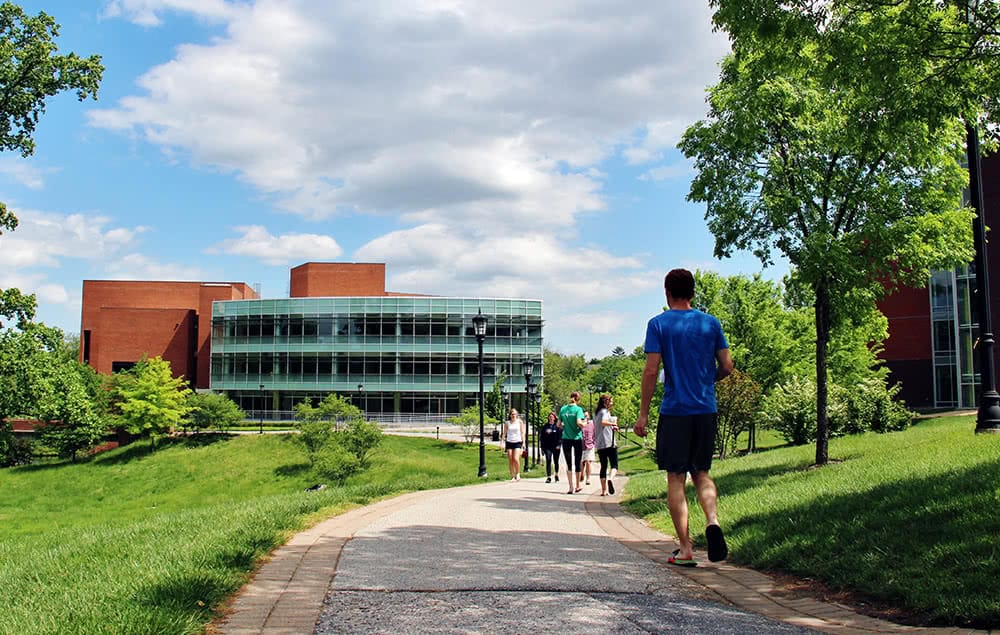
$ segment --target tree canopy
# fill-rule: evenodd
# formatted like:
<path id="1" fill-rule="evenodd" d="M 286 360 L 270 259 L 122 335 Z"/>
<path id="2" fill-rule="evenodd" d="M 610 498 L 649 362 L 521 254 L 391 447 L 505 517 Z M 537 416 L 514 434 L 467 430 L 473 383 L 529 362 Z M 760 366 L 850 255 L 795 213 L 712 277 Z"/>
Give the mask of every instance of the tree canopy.
<path id="1" fill-rule="evenodd" d="M 75 91 L 78 99 L 96 98 L 99 84 L 104 70 L 99 55 L 81 57 L 74 53 L 59 55 L 56 43 L 60 27 L 52 17 L 43 12 L 33 17 L 13 3 L 3 2 L 0 6 L 0 151 L 16 151 L 26 158 L 35 151 L 34 133 L 41 115 L 45 110 L 45 99 L 68 90 Z M 17 226 L 17 217 L 0 201 L 0 234 Z"/>
<path id="2" fill-rule="evenodd" d="M 963 206 L 961 194 L 968 177 L 962 165 L 965 136 L 964 116 L 978 118 L 987 112 L 984 87 L 994 85 L 995 68 L 987 70 L 977 57 L 952 55 L 972 36 L 958 7 L 928 0 L 858 1 L 713 0 L 715 25 L 730 34 L 733 52 L 723 59 L 719 83 L 708 90 L 709 114 L 686 130 L 679 147 L 696 165 L 688 199 L 706 204 L 706 220 L 716 239 L 715 256 L 726 257 L 736 250 L 750 250 L 767 266 L 779 253 L 793 266 L 793 276 L 811 291 L 816 329 L 817 463 L 827 462 L 826 371 L 830 328 L 845 321 L 859 321 L 870 315 L 876 300 L 898 285 L 926 285 L 931 268 L 951 267 L 972 260 L 971 210 Z M 928 40 L 930 33 L 951 34 L 943 44 Z"/>

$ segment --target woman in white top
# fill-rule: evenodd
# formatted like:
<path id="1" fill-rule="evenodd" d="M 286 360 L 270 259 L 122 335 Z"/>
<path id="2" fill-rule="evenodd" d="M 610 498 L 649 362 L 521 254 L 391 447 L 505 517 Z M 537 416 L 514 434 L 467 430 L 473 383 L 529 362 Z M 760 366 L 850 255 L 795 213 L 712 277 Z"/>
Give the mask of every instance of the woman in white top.
<path id="1" fill-rule="evenodd" d="M 610 413 L 613 404 L 613 400 L 610 394 L 602 394 L 599 398 L 597 412 L 594 419 L 595 433 L 595 443 L 600 461 L 601 496 L 615 493 L 614 479 L 618 468 L 618 459 L 615 435 L 618 431 L 617 418 Z M 608 472 L 608 463 L 611 467 L 610 476 Z"/>
<path id="2" fill-rule="evenodd" d="M 520 481 L 520 460 L 524 439 L 526 435 L 526 424 L 520 417 L 518 412 L 515 408 L 511 408 L 509 412 L 508 420 L 505 421 L 504 426 L 503 435 L 506 453 L 508 457 L 509 467 L 512 481 Z"/>

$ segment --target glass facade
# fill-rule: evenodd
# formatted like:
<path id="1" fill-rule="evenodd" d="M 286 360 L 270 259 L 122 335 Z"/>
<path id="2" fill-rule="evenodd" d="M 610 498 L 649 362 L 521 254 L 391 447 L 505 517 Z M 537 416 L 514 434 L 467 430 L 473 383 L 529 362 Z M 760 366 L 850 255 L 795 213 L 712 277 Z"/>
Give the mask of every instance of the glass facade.
<path id="1" fill-rule="evenodd" d="M 934 380 L 934 406 L 944 408 L 976 408 L 976 397 L 978 393 L 979 371 L 978 356 L 974 354 L 974 344 L 978 330 L 978 319 L 974 303 L 975 283 L 975 269 L 972 265 L 949 271 L 934 271 L 931 277 L 930 291 Z"/>
<path id="2" fill-rule="evenodd" d="M 248 412 L 281 412 L 290 414 L 295 404 L 306 399 L 317 400 L 335 391 L 371 414 L 418 414 L 451 415 L 476 402 L 479 387 L 478 350 L 471 319 L 481 310 L 488 319 L 484 350 L 484 385 L 488 392 L 497 378 L 506 373 L 505 389 L 509 395 L 525 392 L 520 362 L 530 358 L 536 361 L 536 382 L 542 378 L 542 308 L 540 300 L 377 296 L 371 297 L 302 298 L 213 302 L 211 357 L 211 390 L 224 391 Z"/>

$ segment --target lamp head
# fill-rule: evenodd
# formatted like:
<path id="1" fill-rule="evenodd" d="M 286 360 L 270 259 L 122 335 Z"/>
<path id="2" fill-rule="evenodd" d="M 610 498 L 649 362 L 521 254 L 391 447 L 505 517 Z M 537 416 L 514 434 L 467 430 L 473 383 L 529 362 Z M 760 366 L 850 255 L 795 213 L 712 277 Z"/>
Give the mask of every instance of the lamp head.
<path id="1" fill-rule="evenodd" d="M 472 318 L 475 334 L 477 338 L 484 337 L 486 332 L 487 318 L 482 314 L 480 309 L 478 314 Z"/>
<path id="2" fill-rule="evenodd" d="M 529 380 L 533 375 L 534 364 L 534 360 L 530 359 L 525 359 L 522 363 L 522 371 L 525 378 Z"/>

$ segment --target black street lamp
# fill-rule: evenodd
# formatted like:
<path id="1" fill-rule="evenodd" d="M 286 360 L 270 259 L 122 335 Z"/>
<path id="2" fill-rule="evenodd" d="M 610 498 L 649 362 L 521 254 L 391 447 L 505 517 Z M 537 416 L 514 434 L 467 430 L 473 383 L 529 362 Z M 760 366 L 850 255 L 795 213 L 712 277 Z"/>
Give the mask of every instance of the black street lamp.
<path id="1" fill-rule="evenodd" d="M 1000 396 L 995 387 L 994 341 L 992 332 L 988 262 L 986 250 L 986 239 L 983 218 L 984 211 L 978 133 L 976 127 L 971 123 L 967 123 L 967 157 L 969 165 L 970 183 L 970 202 L 975 212 L 973 222 L 978 320 L 980 332 L 979 343 L 981 391 L 975 433 L 989 432 L 1000 433 Z"/>
<path id="2" fill-rule="evenodd" d="M 266 396 L 264 392 L 265 385 L 260 383 L 259 388 L 262 394 L 263 401 L 261 410 L 259 412 L 259 434 L 263 434 L 263 421 L 264 411 L 263 406 L 266 405 Z"/>
<path id="3" fill-rule="evenodd" d="M 525 359 L 522 363 L 522 372 L 525 379 L 526 385 L 525 391 L 526 395 L 525 403 L 526 407 L 526 430 L 524 462 L 524 472 L 529 471 L 529 464 L 531 425 L 532 401 L 531 395 L 533 386 L 532 381 L 534 365 L 534 360 L 530 359 Z"/>
<path id="4" fill-rule="evenodd" d="M 366 400 L 364 397 L 364 385 L 359 383 L 357 387 L 359 394 L 359 402 L 363 413 L 363 417 L 367 420 L 366 409 Z"/>
<path id="5" fill-rule="evenodd" d="M 484 374 L 483 359 L 483 344 L 486 332 L 487 318 L 483 316 L 480 309 L 478 314 L 472 318 L 474 331 L 478 346 L 478 363 L 479 385 L 478 401 L 479 411 L 479 435 L 480 439 L 479 458 L 479 466 L 478 477 L 487 477 L 485 457 L 484 422 L 484 383 L 483 378 Z"/>
<path id="6" fill-rule="evenodd" d="M 533 399 L 535 409 L 536 417 L 540 419 L 540 409 L 541 395 L 538 389 L 538 384 L 534 384 Z M 539 446 L 539 436 L 537 428 L 534 433 L 534 452 L 533 465 L 537 466 L 540 457 Z"/>

